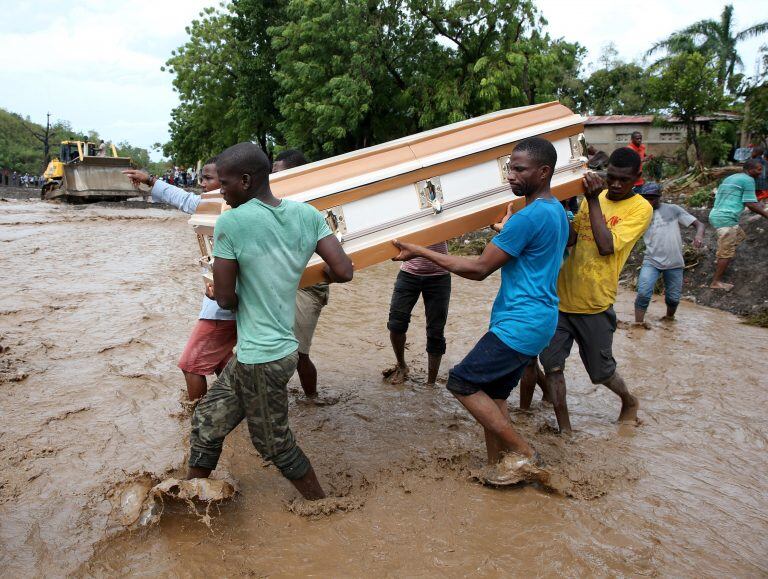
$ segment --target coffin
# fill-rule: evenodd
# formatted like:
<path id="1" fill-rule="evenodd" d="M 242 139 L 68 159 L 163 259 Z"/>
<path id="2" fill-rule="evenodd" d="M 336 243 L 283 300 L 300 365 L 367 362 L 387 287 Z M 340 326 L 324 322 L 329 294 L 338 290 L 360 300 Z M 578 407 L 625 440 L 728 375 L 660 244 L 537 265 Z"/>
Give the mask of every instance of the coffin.
<path id="1" fill-rule="evenodd" d="M 502 218 L 509 202 L 515 200 L 517 210 L 524 206 L 524 199 L 513 194 L 506 178 L 506 163 L 517 142 L 528 137 L 541 136 L 551 141 L 557 150 L 558 158 L 552 185 L 553 193 L 562 200 L 582 193 L 582 177 L 586 170 L 586 145 L 582 134 L 584 119 L 559 103 L 552 102 L 497 112 L 270 175 L 271 188 L 275 196 L 311 204 L 321 211 L 358 270 L 394 257 L 398 253 L 390 241 L 395 238 L 423 245 L 430 245 L 493 224 Z M 212 281 L 210 271 L 213 229 L 218 215 L 229 208 L 217 192 L 206 193 L 190 223 L 198 237 L 206 281 Z M 300 284 L 303 288 L 323 280 L 323 262 L 316 254 L 309 262 Z"/>

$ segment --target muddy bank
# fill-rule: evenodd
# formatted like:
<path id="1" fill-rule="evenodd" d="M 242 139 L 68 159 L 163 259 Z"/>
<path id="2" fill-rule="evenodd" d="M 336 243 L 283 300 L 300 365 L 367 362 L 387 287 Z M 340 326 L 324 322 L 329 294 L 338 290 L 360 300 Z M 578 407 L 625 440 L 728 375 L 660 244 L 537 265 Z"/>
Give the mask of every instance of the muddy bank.
<path id="1" fill-rule="evenodd" d="M 627 381 L 641 400 L 644 427 L 617 427 L 618 402 L 611 393 L 591 385 L 577 362 L 568 366 L 569 402 L 576 434 L 568 439 L 555 434 L 552 409 L 535 401 L 533 413 L 516 412 L 517 394 L 512 395 L 513 419 L 567 484 L 561 496 L 535 487 L 492 490 L 469 480 L 484 458 L 481 433 L 444 388 L 425 387 L 424 312 L 416 307 L 407 355 L 412 365 L 411 380 L 400 388 L 381 384 L 379 370 L 392 362 L 385 326 L 388 301 L 397 266 L 389 262 L 359 273 L 352 284 L 332 288 L 331 303 L 323 314 L 313 348 L 322 392 L 338 402 L 320 407 L 303 403 L 295 378 L 291 385 L 291 419 L 296 435 L 331 497 L 321 505 L 307 505 L 253 449 L 242 424 L 231 436 L 219 467 L 239 481 L 240 495 L 210 511 L 210 528 L 184 503 L 168 502 L 157 526 L 126 534 L 112 524 L 110 494 L 122 483 L 146 472 L 153 479 L 182 473 L 189 422 L 179 401 L 184 384 L 175 365 L 200 304 L 195 247 L 185 216 L 175 211 L 105 207 L 74 208 L 34 202 L 10 202 L 0 205 L 0 257 L 15 275 L 14 292 L 0 296 L 0 411 L 5 418 L 0 427 L 0 558 L 7 575 L 204 575 L 215 565 L 221 575 L 464 575 L 468 574 L 667 575 L 760 575 L 768 572 L 768 511 L 764 458 L 768 439 L 761 410 L 768 400 L 761 378 L 768 372 L 767 331 L 742 325 L 730 314 L 683 303 L 677 325 L 617 331 L 616 354 Z M 449 346 L 439 381 L 484 332 L 499 278 L 495 276 L 481 283 L 455 279 L 447 336 Z M 630 319 L 632 294 L 624 293 L 617 307 L 621 319 Z M 717 357 L 723 343 L 733 344 L 726 357 Z"/>
<path id="2" fill-rule="evenodd" d="M 747 212 L 742 216 L 740 224 L 747 236 L 746 240 L 738 247 L 736 256 L 725 275 L 724 281 L 735 284 L 733 290 L 725 292 L 708 288 L 715 270 L 717 241 L 715 230 L 708 222 L 709 209 L 693 209 L 684 207 L 706 225 L 705 241 L 702 250 L 695 250 L 692 245 L 695 228 L 686 228 L 682 230 L 683 240 L 685 245 L 686 267 L 683 290 L 683 297 L 700 304 L 721 309 L 744 316 L 750 316 L 768 311 L 768 271 L 766 267 L 768 260 L 768 220 L 754 213 Z M 632 253 L 622 276 L 629 289 L 634 289 L 643 257 L 644 246 L 641 240 Z"/>

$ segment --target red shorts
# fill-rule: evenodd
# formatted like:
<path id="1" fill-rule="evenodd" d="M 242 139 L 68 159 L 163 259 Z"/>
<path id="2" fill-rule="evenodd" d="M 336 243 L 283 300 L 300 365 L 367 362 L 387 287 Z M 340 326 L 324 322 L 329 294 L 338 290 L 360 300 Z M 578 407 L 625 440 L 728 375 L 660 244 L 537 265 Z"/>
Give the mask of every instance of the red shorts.
<path id="1" fill-rule="evenodd" d="M 221 372 L 224 368 L 232 355 L 232 351 L 237 340 L 236 320 L 213 320 L 199 319 L 194 327 L 191 335 L 179 360 L 178 367 L 186 372 L 201 375 L 208 375 Z"/>

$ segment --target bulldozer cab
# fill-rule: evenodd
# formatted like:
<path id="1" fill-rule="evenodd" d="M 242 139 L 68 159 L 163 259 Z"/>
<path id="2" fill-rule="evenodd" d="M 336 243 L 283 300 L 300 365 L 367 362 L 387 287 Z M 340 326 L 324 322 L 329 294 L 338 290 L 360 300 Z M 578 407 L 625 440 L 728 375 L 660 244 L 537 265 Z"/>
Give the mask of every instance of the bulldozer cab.
<path id="1" fill-rule="evenodd" d="M 82 160 L 86 157 L 96 157 L 98 153 L 98 147 L 95 143 L 84 141 L 62 141 L 60 152 L 60 160 L 64 163 L 68 163 Z M 113 144 L 111 148 L 112 157 L 117 157 L 117 153 Z"/>

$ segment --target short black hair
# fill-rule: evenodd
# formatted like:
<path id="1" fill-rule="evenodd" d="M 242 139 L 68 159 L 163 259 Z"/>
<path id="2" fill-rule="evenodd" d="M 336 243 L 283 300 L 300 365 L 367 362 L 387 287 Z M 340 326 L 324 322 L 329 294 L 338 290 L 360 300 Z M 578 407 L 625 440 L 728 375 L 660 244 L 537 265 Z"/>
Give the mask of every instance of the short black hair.
<path id="1" fill-rule="evenodd" d="M 218 159 L 218 155 L 214 156 L 205 161 L 202 166 L 211 165 L 211 164 L 215 165 L 217 163 Z"/>
<path id="2" fill-rule="evenodd" d="M 632 131 L 631 136 L 637 135 L 636 134 L 641 136 L 642 138 L 642 132 L 638 130 Z"/>
<path id="3" fill-rule="evenodd" d="M 762 163 L 760 162 L 759 158 L 749 158 L 744 162 L 743 166 L 744 170 L 747 170 L 755 168 L 762 167 Z"/>
<path id="4" fill-rule="evenodd" d="M 622 147 L 613 151 L 609 158 L 609 165 L 619 168 L 631 168 L 635 173 L 639 173 L 641 165 L 641 159 L 638 153 L 629 147 Z"/>
<path id="5" fill-rule="evenodd" d="M 281 161 L 286 165 L 286 169 L 290 169 L 296 167 L 306 164 L 307 160 L 301 151 L 294 149 L 289 149 L 279 153 L 275 158 L 275 162 Z"/>
<path id="6" fill-rule="evenodd" d="M 524 151 L 540 166 L 546 165 L 550 167 L 554 173 L 557 160 L 557 153 L 555 148 L 549 140 L 539 137 L 531 137 L 521 141 L 515 146 L 515 150 Z"/>
<path id="7" fill-rule="evenodd" d="M 218 155 L 216 163 L 218 173 L 229 171 L 237 172 L 241 175 L 247 174 L 251 176 L 255 188 L 259 188 L 268 182 L 271 167 L 269 160 L 266 155 L 259 146 L 251 142 L 242 142 L 228 148 Z"/>

